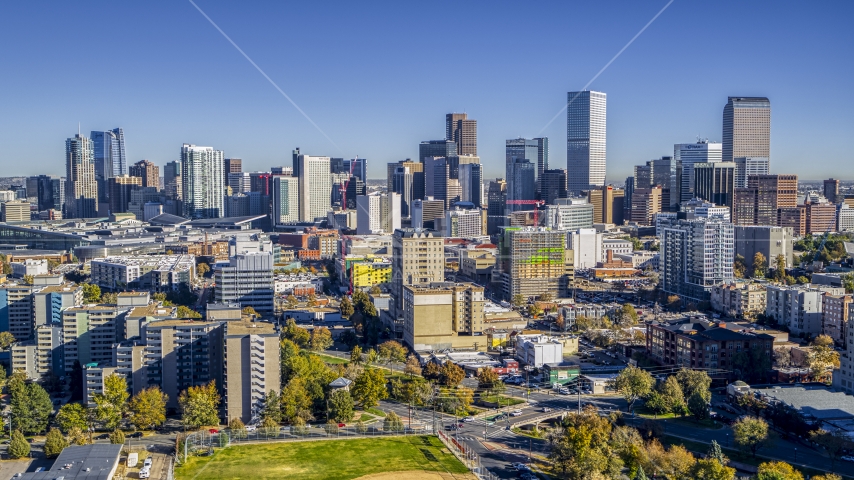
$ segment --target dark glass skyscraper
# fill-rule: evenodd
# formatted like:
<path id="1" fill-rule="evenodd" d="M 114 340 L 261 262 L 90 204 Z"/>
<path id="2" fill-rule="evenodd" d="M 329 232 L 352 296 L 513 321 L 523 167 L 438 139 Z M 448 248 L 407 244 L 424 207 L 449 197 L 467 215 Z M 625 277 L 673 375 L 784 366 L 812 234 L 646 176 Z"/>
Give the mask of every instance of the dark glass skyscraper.
<path id="1" fill-rule="evenodd" d="M 122 128 L 117 128 L 107 131 L 92 131 L 91 136 L 94 152 L 94 159 L 95 177 L 98 185 L 99 201 L 105 202 L 108 198 L 107 179 L 117 176 L 128 174 L 126 156 L 123 132 Z"/>

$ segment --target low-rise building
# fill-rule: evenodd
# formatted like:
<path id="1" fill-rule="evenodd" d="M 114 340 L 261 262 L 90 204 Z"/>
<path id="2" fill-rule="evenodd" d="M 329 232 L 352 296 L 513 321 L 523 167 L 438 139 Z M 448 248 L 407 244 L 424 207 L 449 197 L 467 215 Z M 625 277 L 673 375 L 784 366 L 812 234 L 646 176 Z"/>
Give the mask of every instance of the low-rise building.
<path id="1" fill-rule="evenodd" d="M 711 292 L 711 305 L 713 310 L 739 318 L 751 318 L 758 314 L 765 312 L 767 304 L 767 294 L 765 285 L 758 283 L 733 282 L 714 286 Z"/>
<path id="2" fill-rule="evenodd" d="M 845 346 L 846 329 L 848 325 L 850 307 L 852 304 L 852 295 L 848 294 L 840 295 L 834 295 L 825 293 L 822 297 L 822 333 L 831 337 L 837 345 Z"/>
<path id="3" fill-rule="evenodd" d="M 12 276 L 18 278 L 22 278 L 27 275 L 32 276 L 46 274 L 48 273 L 48 264 L 47 260 L 43 259 L 38 260 L 34 259 L 27 259 L 20 262 L 13 262 L 10 264 L 12 268 Z"/>
<path id="4" fill-rule="evenodd" d="M 787 327 L 792 334 L 810 334 L 815 336 L 821 333 L 823 318 L 822 311 L 823 301 L 822 297 L 825 293 L 833 295 L 845 295 L 844 288 L 827 287 L 807 284 L 787 286 L 783 285 L 767 285 L 767 295 L 766 316 L 774 319 L 778 325 Z"/>
<path id="5" fill-rule="evenodd" d="M 115 256 L 103 258 L 96 258 L 91 261 L 91 283 L 110 290 L 139 289 L 161 292 L 170 291 L 177 291 L 181 285 L 190 286 L 195 274 L 195 257 L 191 255 L 152 255 L 148 256 Z"/>
<path id="6" fill-rule="evenodd" d="M 537 368 L 541 367 L 545 364 L 563 363 L 563 343 L 550 336 L 537 334 L 538 335 L 516 335 L 516 358 L 521 362 L 527 365 Z"/>
<path id="7" fill-rule="evenodd" d="M 337 322 L 343 321 L 339 308 L 323 307 L 304 307 L 285 310 L 282 315 L 283 320 L 293 319 L 296 323 Z"/>

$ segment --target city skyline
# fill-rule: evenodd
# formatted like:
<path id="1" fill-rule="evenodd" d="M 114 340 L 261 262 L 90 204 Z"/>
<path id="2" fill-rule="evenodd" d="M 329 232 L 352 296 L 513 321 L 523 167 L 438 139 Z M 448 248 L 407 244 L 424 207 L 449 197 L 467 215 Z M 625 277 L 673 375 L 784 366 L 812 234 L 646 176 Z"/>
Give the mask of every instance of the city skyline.
<path id="1" fill-rule="evenodd" d="M 565 125 L 561 119 L 540 132 L 570 91 L 578 91 L 663 5 L 630 5 L 601 15 L 606 7 L 579 6 L 593 21 L 569 33 L 548 18 L 531 38 L 507 40 L 498 37 L 510 4 L 499 4 L 492 13 L 466 5 L 458 14 L 485 38 L 471 46 L 473 55 L 448 60 L 450 70 L 466 71 L 465 81 L 438 85 L 413 75 L 420 56 L 451 40 L 437 39 L 431 44 L 406 34 L 395 47 L 363 29 L 354 39 L 339 33 L 312 43 L 302 52 L 294 51 L 294 33 L 257 33 L 269 22 L 291 13 L 327 23 L 331 32 L 356 17 L 367 21 L 377 11 L 351 12 L 344 3 L 332 13 L 321 13 L 307 6 L 272 6 L 269 18 L 253 10 L 241 11 L 226 4 L 203 2 L 200 7 L 297 102 L 340 147 L 336 148 L 279 96 L 191 5 L 145 11 L 129 5 L 119 6 L 116 16 L 141 15 L 140 27 L 158 26 L 170 33 L 154 42 L 137 26 L 104 25 L 128 50 L 117 67 L 97 77 L 84 73 L 92 70 L 62 55 L 69 41 L 84 49 L 96 46 L 102 37 L 64 26 L 98 21 L 64 5 L 38 15 L 30 5 L 6 5 L 7 16 L 23 19 L 1 34 L 19 39 L 23 47 L 10 53 L 9 64 L 17 75 L 0 80 L 8 95 L 0 138 L 13 160 L 0 161 L 8 175 L 58 174 L 63 168 L 60 141 L 71 136 L 78 121 L 88 130 L 121 126 L 127 134 L 127 165 L 146 158 L 161 166 L 177 158 L 176 150 L 183 143 L 213 145 L 230 156 L 243 158 L 246 172 L 288 163 L 285 153 L 298 146 L 311 155 L 370 158 L 369 178 L 382 178 L 385 163 L 416 157 L 419 141 L 444 138 L 440 116 L 463 111 L 478 120 L 478 151 L 484 165 L 484 178 L 501 177 L 504 139 L 551 137 L 551 165 L 565 165 Z M 616 183 L 630 174 L 633 165 L 668 154 L 672 144 L 693 142 L 697 136 L 722 142 L 721 113 L 729 96 L 766 96 L 775 104 L 771 139 L 772 173 L 795 173 L 806 179 L 832 176 L 832 166 L 802 167 L 809 156 L 847 161 L 850 154 L 838 139 L 854 125 L 847 112 L 854 106 L 854 96 L 844 85 L 852 70 L 851 62 L 827 62 L 828 58 L 813 54 L 831 44 L 851 44 L 852 32 L 834 26 L 853 8 L 844 3 L 832 7 L 833 12 L 796 11 L 772 4 L 738 5 L 739 16 L 730 17 L 734 2 L 704 6 L 701 19 L 696 6 L 676 1 L 587 88 L 609 94 L 607 180 Z M 503 51 L 526 52 L 545 63 L 547 74 L 521 79 L 499 79 L 494 75 Z M 737 48 L 754 50 L 749 60 L 728 58 L 720 68 L 702 70 L 702 76 L 693 75 L 704 56 L 717 60 L 718 51 Z M 209 62 L 225 74 L 203 79 L 170 73 L 175 64 Z M 758 25 L 748 19 L 767 15 L 803 26 L 798 31 Z M 557 53 L 587 35 L 588 48 L 556 61 Z M 26 31 L 37 16 L 54 33 L 38 39 Z M 291 75 L 295 68 L 325 72 L 310 81 Z M 552 3 L 540 9 L 559 19 L 568 7 Z M 398 70 L 405 74 L 388 81 L 366 73 Z M 407 13 L 404 7 L 378 16 L 385 22 Z M 480 56 L 473 70 L 460 62 Z M 802 95 L 809 88 L 825 92 L 819 97 Z M 384 130 L 382 143 L 367 133 Z M 370 55 L 351 58 L 352 48 Z M 188 121 L 186 106 L 196 113 Z M 749 22 L 753 31 L 740 31 Z M 67 75 L 51 75 L 61 68 Z M 805 129 L 812 141 L 803 141 Z"/>

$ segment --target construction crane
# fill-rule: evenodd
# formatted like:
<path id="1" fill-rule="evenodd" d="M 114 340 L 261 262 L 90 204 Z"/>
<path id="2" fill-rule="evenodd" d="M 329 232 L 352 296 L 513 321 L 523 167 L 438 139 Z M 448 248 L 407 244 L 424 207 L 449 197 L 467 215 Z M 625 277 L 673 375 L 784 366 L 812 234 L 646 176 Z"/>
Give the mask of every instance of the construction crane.
<path id="1" fill-rule="evenodd" d="M 355 165 L 358 159 L 357 155 L 354 160 L 350 160 L 350 170 L 349 175 L 346 181 L 342 185 L 340 190 L 342 195 L 342 211 L 347 211 L 348 207 L 347 202 L 347 191 L 350 182 L 353 175 Z"/>
<path id="2" fill-rule="evenodd" d="M 534 214 L 534 220 L 535 226 L 539 226 L 538 215 L 538 207 L 545 204 L 547 202 L 540 200 L 507 200 L 506 203 L 508 205 L 535 205 L 533 212 Z"/>

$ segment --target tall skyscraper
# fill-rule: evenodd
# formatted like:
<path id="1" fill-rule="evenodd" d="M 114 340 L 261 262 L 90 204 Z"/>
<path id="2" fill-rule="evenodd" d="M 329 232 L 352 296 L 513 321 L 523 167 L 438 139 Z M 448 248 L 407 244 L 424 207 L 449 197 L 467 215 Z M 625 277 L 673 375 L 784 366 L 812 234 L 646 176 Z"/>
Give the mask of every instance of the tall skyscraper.
<path id="1" fill-rule="evenodd" d="M 771 226 L 780 225 L 780 210 L 785 209 L 796 208 L 798 192 L 798 175 L 774 175 L 753 175 L 748 177 L 748 188 L 736 188 L 736 196 L 732 213 L 733 223 L 740 225 L 758 225 Z"/>
<path id="2" fill-rule="evenodd" d="M 107 131 L 91 131 L 91 139 L 93 143 L 94 168 L 100 194 L 100 201 L 106 201 L 108 194 L 106 182 L 109 178 L 120 175 L 124 175 L 128 173 L 124 139 L 122 127 Z"/>
<path id="3" fill-rule="evenodd" d="M 698 163 L 712 163 L 721 161 L 721 152 L 722 144 L 708 141 L 709 140 L 701 140 L 696 143 L 674 145 L 674 159 L 681 168 L 681 197 L 680 202 L 689 200 L 693 198 L 695 181 L 694 176 L 694 165 Z M 670 202 L 675 203 L 675 199 Z"/>
<path id="4" fill-rule="evenodd" d="M 507 184 L 505 180 L 499 178 L 489 183 L 487 194 L 487 233 L 491 235 L 498 232 L 498 227 L 505 225 L 506 221 Z"/>
<path id="5" fill-rule="evenodd" d="M 363 158 L 357 158 L 351 159 L 343 160 L 343 167 L 346 173 L 352 172 L 352 175 L 360 179 L 362 182 L 367 183 L 367 159 Z"/>
<path id="6" fill-rule="evenodd" d="M 183 211 L 185 217 L 195 219 L 219 218 L 224 216 L 224 204 L 225 188 L 223 183 L 224 157 L 223 152 L 209 147 L 184 144 L 181 149 L 182 185 Z"/>
<path id="7" fill-rule="evenodd" d="M 410 197 L 413 199 L 424 199 L 425 195 L 425 183 L 423 157 L 416 161 L 412 161 L 408 159 L 397 162 L 387 164 L 387 187 L 389 191 L 401 194 L 403 203 L 408 203 L 401 189 L 403 188 L 402 184 L 396 184 L 400 186 L 395 188 L 394 177 L 398 167 L 407 167 L 411 176 L 411 192 Z M 411 204 L 403 209 L 407 210 L 411 208 Z M 411 214 L 404 213 L 405 217 Z"/>
<path id="8" fill-rule="evenodd" d="M 419 154 L 418 161 L 422 163 L 426 157 L 450 157 L 458 155 L 457 145 L 451 140 L 431 140 L 429 141 L 422 141 L 419 145 Z"/>
<path id="9" fill-rule="evenodd" d="M 130 166 L 128 170 L 131 177 L 137 177 L 141 178 L 142 186 L 145 187 L 153 187 L 159 189 L 160 184 L 159 167 L 149 160 L 142 160 Z"/>
<path id="10" fill-rule="evenodd" d="M 461 201 L 471 202 L 477 207 L 481 207 L 483 202 L 482 195 L 483 190 L 482 171 L 482 165 L 479 163 L 467 163 L 459 165 L 459 172 L 458 179 L 462 190 L 461 197 Z"/>
<path id="11" fill-rule="evenodd" d="M 699 163 L 694 165 L 695 181 L 695 197 L 705 200 L 720 206 L 725 206 L 732 209 L 734 203 L 736 167 L 735 162 L 716 162 L 712 163 Z"/>
<path id="12" fill-rule="evenodd" d="M 242 172 L 242 159 L 238 158 L 225 158 L 224 161 L 224 185 L 228 185 L 228 177 L 230 173 L 237 173 Z"/>
<path id="13" fill-rule="evenodd" d="M 94 151 L 93 141 L 79 133 L 74 137 L 66 139 L 66 211 L 63 218 L 90 218 L 97 217 L 98 185 L 95 176 Z"/>
<path id="14" fill-rule="evenodd" d="M 53 185 L 56 178 L 49 175 L 40 175 L 27 178 L 27 183 L 28 197 L 37 199 L 38 211 L 57 208 L 54 203 L 54 197 L 55 197 Z"/>
<path id="15" fill-rule="evenodd" d="M 171 161 L 166 164 L 164 168 L 164 191 L 168 198 L 175 200 L 182 200 L 182 176 L 181 161 Z"/>
<path id="16" fill-rule="evenodd" d="M 291 223 L 299 222 L 299 179 L 296 177 L 284 176 L 273 176 L 272 201 L 272 224 L 277 225 Z"/>
<path id="17" fill-rule="evenodd" d="M 590 91 L 568 92 L 567 123 L 567 162 L 568 190 L 573 195 L 577 195 L 591 188 L 604 186 L 606 171 L 606 93 Z"/>
<path id="18" fill-rule="evenodd" d="M 558 199 L 564 199 L 568 197 L 567 188 L 567 175 L 565 170 L 561 169 L 546 169 L 541 175 L 539 183 L 540 189 L 540 197 L 548 205 L 554 205 Z"/>
<path id="19" fill-rule="evenodd" d="M 413 195 L 413 175 L 408 166 L 396 166 L 394 172 L 391 185 L 387 192 L 396 193 L 401 196 L 401 215 L 408 218 L 411 214 L 410 211 L 415 198 Z"/>
<path id="20" fill-rule="evenodd" d="M 109 206 L 111 214 L 129 212 L 128 208 L 131 196 L 131 191 L 136 187 L 142 187 L 142 178 L 134 176 L 120 175 L 108 179 L 108 186 L 110 190 L 109 199 Z"/>
<path id="21" fill-rule="evenodd" d="M 456 145 L 458 155 L 477 155 L 477 124 L 476 120 L 468 119 L 467 114 L 463 113 L 452 113 L 446 115 L 446 140 L 453 141 Z"/>
<path id="22" fill-rule="evenodd" d="M 535 139 L 516 138 L 506 140 L 505 149 L 505 173 L 507 180 L 507 200 L 536 200 L 536 184 L 535 175 L 539 159 L 540 143 Z M 523 205 L 509 204 L 506 210 L 507 214 L 516 211 L 533 209 L 533 205 Z"/>
<path id="23" fill-rule="evenodd" d="M 664 292 L 673 295 L 677 295 L 684 300 L 697 303 L 708 301 L 713 287 L 733 280 L 734 244 L 734 228 L 731 222 L 716 218 L 696 218 L 692 220 L 678 220 L 672 225 L 663 229 L 661 245 L 661 287 Z"/>
<path id="24" fill-rule="evenodd" d="M 730 162 L 739 157 L 761 157 L 770 158 L 770 128 L 771 108 L 769 99 L 765 97 L 728 97 L 728 102 L 724 108 L 723 115 L 723 135 L 722 160 Z"/>
<path id="25" fill-rule="evenodd" d="M 532 139 L 537 142 L 538 147 L 537 166 L 537 176 L 536 180 L 537 184 L 537 194 L 541 194 L 541 178 L 546 170 L 549 170 L 549 154 L 548 137 L 540 137 Z"/>
<path id="26" fill-rule="evenodd" d="M 330 158 L 323 156 L 314 156 L 301 154 L 297 148 L 294 153 L 295 158 L 294 171 L 299 180 L 300 204 L 300 222 L 312 222 L 318 219 L 326 219 L 328 210 L 331 210 L 331 198 L 332 182 L 330 174 Z"/>
<path id="27" fill-rule="evenodd" d="M 766 175 L 770 174 L 770 168 L 769 159 L 765 157 L 738 157 L 733 160 L 736 165 L 736 188 L 748 188 L 748 176 L 757 175 Z"/>

